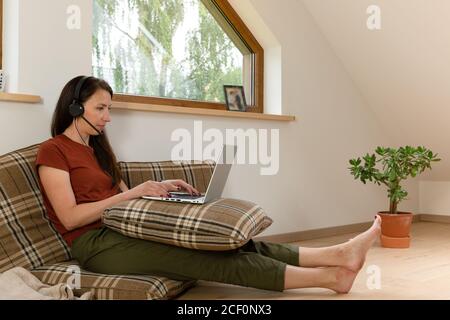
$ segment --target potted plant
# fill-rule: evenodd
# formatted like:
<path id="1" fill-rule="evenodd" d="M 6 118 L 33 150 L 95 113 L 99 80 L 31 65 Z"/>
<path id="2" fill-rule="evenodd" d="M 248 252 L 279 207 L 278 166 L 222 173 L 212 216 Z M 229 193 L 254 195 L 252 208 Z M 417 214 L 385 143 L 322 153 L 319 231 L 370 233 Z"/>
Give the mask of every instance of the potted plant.
<path id="1" fill-rule="evenodd" d="M 377 147 L 374 154 L 366 154 L 363 158 L 352 159 L 349 161 L 351 165 L 350 170 L 355 179 L 361 180 L 365 185 L 368 180 L 378 185 L 384 184 L 387 188 L 389 201 L 389 211 L 378 212 L 382 219 L 381 226 L 381 243 L 383 247 L 398 248 L 408 248 L 410 244 L 410 228 L 412 220 L 412 213 L 406 212 L 401 212 L 397 210 L 398 204 L 407 197 L 408 193 L 401 185 L 401 182 L 409 177 L 415 177 L 426 169 L 431 167 L 432 162 L 440 161 L 432 151 L 422 146 L 416 148 L 409 146 L 397 148 L 389 148 Z"/>

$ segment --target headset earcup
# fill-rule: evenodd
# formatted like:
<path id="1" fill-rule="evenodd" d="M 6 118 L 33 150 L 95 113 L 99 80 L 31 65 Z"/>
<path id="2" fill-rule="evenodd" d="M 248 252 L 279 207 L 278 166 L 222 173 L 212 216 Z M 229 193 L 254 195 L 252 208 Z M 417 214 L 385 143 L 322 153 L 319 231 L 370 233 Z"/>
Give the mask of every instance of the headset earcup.
<path id="1" fill-rule="evenodd" d="M 71 116 L 75 118 L 80 116 L 84 114 L 84 106 L 79 103 L 73 102 L 69 107 L 69 112 Z"/>

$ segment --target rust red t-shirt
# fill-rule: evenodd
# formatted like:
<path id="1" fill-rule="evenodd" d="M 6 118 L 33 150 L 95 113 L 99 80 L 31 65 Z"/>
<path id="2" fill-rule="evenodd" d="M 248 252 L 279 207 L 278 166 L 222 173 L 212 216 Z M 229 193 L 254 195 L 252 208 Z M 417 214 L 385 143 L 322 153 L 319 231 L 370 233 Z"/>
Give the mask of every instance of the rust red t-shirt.
<path id="1" fill-rule="evenodd" d="M 111 176 L 104 172 L 98 163 L 92 148 L 74 141 L 62 134 L 61 134 L 42 143 L 39 148 L 36 161 L 36 170 L 40 165 L 44 165 L 66 171 L 70 174 L 71 185 L 74 193 L 77 204 L 100 201 L 117 194 L 120 190 L 118 186 L 113 187 Z M 39 179 L 40 188 L 42 192 L 49 219 L 51 220 L 57 230 L 63 237 L 70 247 L 73 241 L 87 231 L 101 227 L 101 219 L 88 225 L 69 231 L 63 225 L 58 218 L 53 208 Z"/>

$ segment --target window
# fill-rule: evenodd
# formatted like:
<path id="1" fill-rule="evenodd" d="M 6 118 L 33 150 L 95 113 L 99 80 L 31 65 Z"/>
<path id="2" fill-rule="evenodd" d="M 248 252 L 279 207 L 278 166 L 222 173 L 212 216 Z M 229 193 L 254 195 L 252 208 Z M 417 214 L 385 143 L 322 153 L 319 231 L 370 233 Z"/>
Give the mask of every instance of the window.
<path id="1" fill-rule="evenodd" d="M 103 78 L 111 84 L 115 92 L 115 101 L 146 103 L 153 104 L 226 110 L 223 85 L 244 85 L 247 102 L 251 107 L 249 111 L 263 113 L 263 50 L 234 10 L 226 0 L 94 0 L 92 71 L 94 76 Z"/>

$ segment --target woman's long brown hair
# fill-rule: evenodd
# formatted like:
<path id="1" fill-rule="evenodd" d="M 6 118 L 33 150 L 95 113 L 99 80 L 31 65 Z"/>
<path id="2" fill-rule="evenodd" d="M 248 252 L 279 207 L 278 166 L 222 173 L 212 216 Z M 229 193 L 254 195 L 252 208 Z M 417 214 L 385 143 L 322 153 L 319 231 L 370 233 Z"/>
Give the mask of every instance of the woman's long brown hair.
<path id="1" fill-rule="evenodd" d="M 69 105 L 75 100 L 75 90 L 78 83 L 83 76 L 78 76 L 69 81 L 62 90 L 52 117 L 51 132 L 52 137 L 62 134 L 72 123 L 74 118 L 69 114 Z M 120 170 L 118 166 L 116 157 L 113 151 L 106 134 L 104 133 L 100 135 L 91 136 L 89 140 L 89 144 L 93 149 L 97 160 L 101 168 L 112 177 L 113 186 L 119 185 L 122 179 Z M 112 99 L 113 95 L 113 91 L 109 84 L 104 80 L 93 77 L 89 77 L 84 83 L 80 91 L 79 100 L 83 105 L 97 90 L 104 90 L 110 93 Z"/>

